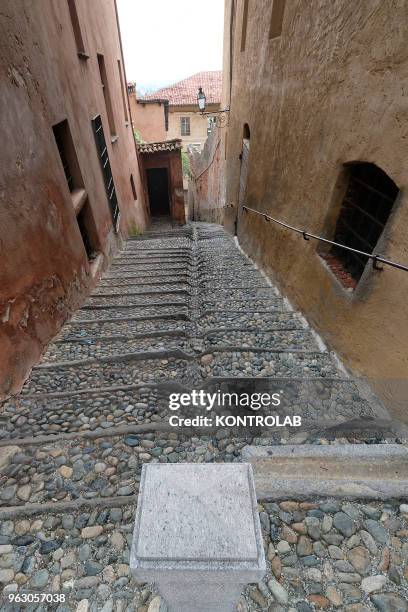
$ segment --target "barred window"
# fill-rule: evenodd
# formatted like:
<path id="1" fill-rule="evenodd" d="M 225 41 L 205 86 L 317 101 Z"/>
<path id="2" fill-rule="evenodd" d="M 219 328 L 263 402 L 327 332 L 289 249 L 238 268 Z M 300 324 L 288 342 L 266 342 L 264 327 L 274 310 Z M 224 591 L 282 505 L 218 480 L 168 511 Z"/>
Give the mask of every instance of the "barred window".
<path id="1" fill-rule="evenodd" d="M 189 136 L 190 134 L 190 117 L 182 117 L 180 118 L 181 130 L 181 136 Z"/>
<path id="2" fill-rule="evenodd" d="M 398 187 L 386 173 L 374 164 L 365 162 L 358 162 L 344 165 L 348 176 L 346 191 L 341 206 L 334 233 L 334 241 L 354 249 L 372 254 L 376 252 L 377 245 L 390 215 L 399 191 Z M 349 289 L 354 289 L 362 275 L 367 264 L 367 258 L 357 253 L 333 246 L 329 252 L 321 254 L 337 278 Z"/>

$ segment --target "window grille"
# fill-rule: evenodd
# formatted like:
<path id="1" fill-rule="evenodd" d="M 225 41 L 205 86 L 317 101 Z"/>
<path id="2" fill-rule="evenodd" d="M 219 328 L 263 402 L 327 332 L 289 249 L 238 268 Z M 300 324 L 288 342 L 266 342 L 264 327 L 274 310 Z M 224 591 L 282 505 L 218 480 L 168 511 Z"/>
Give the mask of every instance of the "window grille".
<path id="1" fill-rule="evenodd" d="M 355 249 L 370 253 L 374 253 L 390 214 L 399 191 L 397 186 L 387 174 L 372 163 L 355 163 L 346 166 L 349 170 L 349 176 L 347 188 L 341 207 L 335 230 L 334 241 Z M 323 255 L 334 272 L 344 272 L 340 276 L 342 281 L 345 272 L 350 275 L 354 282 L 351 286 L 355 286 L 362 275 L 368 260 L 360 254 L 333 246 L 328 254 Z"/>
<path id="2" fill-rule="evenodd" d="M 120 214 L 115 187 L 112 174 L 107 147 L 102 124 L 101 116 L 97 115 L 92 121 L 92 125 L 95 137 L 95 140 L 102 171 L 107 195 L 110 208 L 115 229 L 118 231 L 118 225 Z"/>

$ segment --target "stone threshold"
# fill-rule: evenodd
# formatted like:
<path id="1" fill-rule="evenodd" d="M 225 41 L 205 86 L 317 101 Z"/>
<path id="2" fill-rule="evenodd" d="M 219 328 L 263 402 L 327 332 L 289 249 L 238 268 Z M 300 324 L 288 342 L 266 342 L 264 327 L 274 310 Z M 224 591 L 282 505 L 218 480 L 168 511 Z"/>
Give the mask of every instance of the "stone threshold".
<path id="1" fill-rule="evenodd" d="M 252 464 L 257 494 L 257 498 L 262 500 L 307 499 L 314 497 L 333 497 L 345 500 L 370 499 L 375 500 L 408 499 L 408 447 L 397 444 L 349 444 L 347 445 L 323 445 L 319 446 L 307 445 L 267 446 L 247 446 L 242 449 L 242 459 Z"/>

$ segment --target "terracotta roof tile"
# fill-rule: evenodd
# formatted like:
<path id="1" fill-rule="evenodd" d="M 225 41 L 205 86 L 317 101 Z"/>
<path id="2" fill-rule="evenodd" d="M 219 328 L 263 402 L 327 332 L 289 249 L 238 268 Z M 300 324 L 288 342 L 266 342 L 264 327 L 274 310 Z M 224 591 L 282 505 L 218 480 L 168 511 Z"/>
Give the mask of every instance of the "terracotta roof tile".
<path id="1" fill-rule="evenodd" d="M 168 151 L 173 151 L 178 150 L 182 148 L 182 143 L 181 139 L 174 139 L 174 140 L 158 142 L 154 143 L 142 143 L 137 145 L 138 151 L 142 154 L 159 152 Z"/>
<path id="2" fill-rule="evenodd" d="M 187 105 L 197 105 L 197 95 L 199 87 L 202 87 L 206 95 L 206 104 L 218 104 L 221 102 L 222 80 L 222 71 L 208 71 L 206 72 L 200 72 L 177 83 L 171 86 L 163 88 L 145 96 L 138 98 L 139 101 L 155 99 L 168 99 L 170 106 Z"/>

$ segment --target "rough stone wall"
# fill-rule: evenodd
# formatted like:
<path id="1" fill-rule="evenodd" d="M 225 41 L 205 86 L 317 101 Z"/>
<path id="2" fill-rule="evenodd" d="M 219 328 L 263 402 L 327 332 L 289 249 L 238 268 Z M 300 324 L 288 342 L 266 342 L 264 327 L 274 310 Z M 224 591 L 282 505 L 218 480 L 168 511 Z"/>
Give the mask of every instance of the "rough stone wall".
<path id="1" fill-rule="evenodd" d="M 27 1 L 2 0 L 0 19 L 0 59 L 1 71 L 0 122 L 2 135 L 0 174 L 0 397 L 17 391 L 33 364 L 38 360 L 44 347 L 95 282 L 95 275 L 88 262 L 54 136 L 52 126 L 64 120 L 68 120 L 102 255 L 99 272 L 107 263 L 121 239 L 135 225 L 144 228 L 146 217 L 140 178 L 131 125 L 126 123 L 117 60 L 123 64 L 114 0 L 98 0 L 98 11 L 87 0 L 77 0 L 78 15 L 88 59 L 79 59 L 67 3 L 50 0 Z M 121 215 L 120 235 L 115 236 L 91 124 L 92 117 L 101 113 Z M 96 54 L 104 53 L 118 139 L 111 144 Z M 130 181 L 131 172 L 140 198 L 134 203 Z"/>
<path id="2" fill-rule="evenodd" d="M 189 153 L 190 165 L 189 194 L 189 218 L 198 221 L 212 222 L 222 224 L 224 220 L 225 204 L 225 195 L 222 188 L 221 175 L 221 135 L 220 130 L 214 128 L 208 137 L 201 153 L 193 151 Z"/>
<path id="3" fill-rule="evenodd" d="M 237 205 L 244 123 L 249 125 L 251 137 L 246 201 L 249 206 L 321 235 L 327 230 L 327 220 L 342 197 L 337 184 L 345 162 L 368 161 L 382 168 L 402 190 L 377 250 L 387 257 L 406 264 L 408 260 L 406 229 L 408 222 L 407 186 L 408 182 L 408 105 L 407 101 L 408 53 L 406 43 L 408 32 L 408 6 L 406 2 L 387 0 L 371 0 L 360 3 L 350 0 L 286 3 L 281 36 L 269 40 L 272 3 L 268 0 L 250 2 L 245 50 L 241 51 L 243 0 L 237 0 L 233 28 L 233 56 L 231 114 L 228 136 L 226 173 L 227 201 Z M 356 291 L 346 291 L 318 255 L 318 245 L 250 213 L 238 213 L 238 237 L 244 249 L 271 275 L 354 371 L 370 378 L 394 412 L 407 419 L 406 401 L 408 366 L 408 274 L 391 268 L 376 273 L 369 263 Z M 229 87 L 228 54 L 224 56 L 224 89 Z M 232 231 L 236 215 L 229 212 L 225 226 Z M 231 0 L 227 0 L 225 13 L 229 21 Z M 230 32 L 227 25 L 224 49 L 228 47 Z"/>

